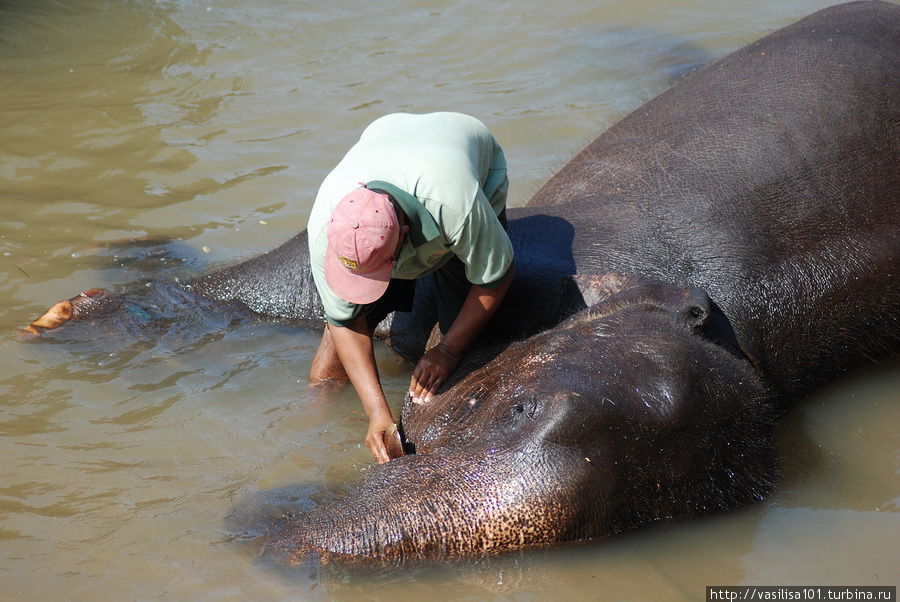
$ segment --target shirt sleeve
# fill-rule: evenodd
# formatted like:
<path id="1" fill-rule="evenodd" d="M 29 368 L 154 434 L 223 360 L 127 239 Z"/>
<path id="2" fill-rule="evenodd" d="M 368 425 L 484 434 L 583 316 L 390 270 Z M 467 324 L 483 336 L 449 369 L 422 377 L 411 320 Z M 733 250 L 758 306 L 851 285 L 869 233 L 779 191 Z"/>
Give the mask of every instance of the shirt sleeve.
<path id="1" fill-rule="evenodd" d="M 462 222 L 461 226 L 456 234 L 451 236 L 450 248 L 465 266 L 467 279 L 472 283 L 487 288 L 494 288 L 503 282 L 514 262 L 513 248 L 509 237 L 482 191 L 479 189 L 470 212 Z"/>

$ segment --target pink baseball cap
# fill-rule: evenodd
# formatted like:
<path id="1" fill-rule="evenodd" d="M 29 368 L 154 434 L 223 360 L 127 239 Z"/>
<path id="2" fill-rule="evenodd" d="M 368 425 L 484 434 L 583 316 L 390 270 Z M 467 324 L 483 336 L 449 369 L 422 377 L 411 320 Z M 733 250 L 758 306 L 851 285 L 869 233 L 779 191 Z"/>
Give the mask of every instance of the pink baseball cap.
<path id="1" fill-rule="evenodd" d="M 328 244 L 325 260 L 325 275 L 327 283 L 334 293 L 350 303 L 365 304 L 373 302 L 383 295 L 389 284 L 394 264 L 394 254 L 399 237 L 399 221 L 388 195 L 361 187 L 344 196 L 334 209 L 327 230 Z"/>

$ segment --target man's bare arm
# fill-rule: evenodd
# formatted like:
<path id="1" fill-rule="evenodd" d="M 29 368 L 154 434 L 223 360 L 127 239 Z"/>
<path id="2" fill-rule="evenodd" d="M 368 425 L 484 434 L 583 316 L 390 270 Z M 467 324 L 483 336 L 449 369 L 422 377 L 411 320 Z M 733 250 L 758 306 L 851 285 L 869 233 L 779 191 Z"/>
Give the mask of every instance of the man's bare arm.
<path id="1" fill-rule="evenodd" d="M 363 407 L 369 419 L 369 427 L 365 442 L 377 462 L 382 463 L 389 461 L 389 457 L 383 441 L 384 433 L 393 425 L 394 421 L 381 386 L 374 355 L 374 349 L 370 331 L 366 322 L 365 316 L 360 315 L 353 323 L 346 327 L 328 325 L 334 348 L 339 359 L 362 402 Z"/>

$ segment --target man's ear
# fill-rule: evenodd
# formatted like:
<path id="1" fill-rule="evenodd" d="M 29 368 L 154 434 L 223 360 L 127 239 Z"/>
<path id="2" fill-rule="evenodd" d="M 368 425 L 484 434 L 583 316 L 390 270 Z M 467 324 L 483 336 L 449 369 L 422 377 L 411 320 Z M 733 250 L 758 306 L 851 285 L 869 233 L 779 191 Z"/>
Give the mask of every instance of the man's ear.
<path id="1" fill-rule="evenodd" d="M 397 217 L 399 223 L 401 227 L 401 234 L 407 232 L 409 229 L 408 223 L 408 219 L 406 215 L 402 209 L 397 201 L 393 197 L 389 196 L 390 201 L 393 208 Z"/>

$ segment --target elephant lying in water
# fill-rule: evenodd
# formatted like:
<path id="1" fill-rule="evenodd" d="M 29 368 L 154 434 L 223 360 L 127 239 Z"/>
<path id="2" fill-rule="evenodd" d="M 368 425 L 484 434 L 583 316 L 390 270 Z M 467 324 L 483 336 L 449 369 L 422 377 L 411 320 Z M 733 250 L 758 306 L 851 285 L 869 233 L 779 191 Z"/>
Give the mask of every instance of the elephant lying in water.
<path id="1" fill-rule="evenodd" d="M 608 535 L 656 521 L 683 518 L 751 503 L 769 493 L 776 475 L 772 441 L 773 418 L 799 395 L 872 357 L 897 352 L 900 341 L 900 229 L 897 222 L 900 191 L 900 63 L 900 6 L 861 2 L 824 10 L 710 65 L 636 111 L 593 142 L 551 179 L 510 226 L 520 255 L 529 255 L 528 240 L 546 246 L 557 218 L 572 226 L 571 259 L 576 275 L 552 311 L 576 307 L 579 292 L 587 309 L 510 347 L 426 405 L 405 407 L 402 424 L 417 453 L 378 468 L 353 496 L 286 520 L 266 539 L 265 551 L 279 559 L 300 560 L 306 553 L 334 558 L 375 557 L 387 560 L 456 557 Z M 552 265 L 563 266 L 566 258 L 558 253 Z"/>
<path id="2" fill-rule="evenodd" d="M 426 405 L 407 405 L 402 413 L 406 436 L 416 453 L 377 468 L 354 495 L 276 524 L 263 543 L 264 553 L 291 562 L 307 556 L 400 560 L 455 557 L 603 536 L 650 523 L 724 510 L 761 499 L 771 490 L 777 472 L 771 438 L 774 417 L 798 396 L 864 362 L 900 350 L 900 237 L 898 233 L 900 88 L 900 7 L 876 2 L 833 6 L 709 65 L 628 116 L 583 150 L 538 192 L 528 206 L 508 213 L 520 273 L 503 309 L 461 371 L 462 378 Z M 295 323 L 322 318 L 310 280 L 304 233 L 269 254 L 199 278 L 183 287 L 159 287 L 180 306 L 220 303 Z M 150 303 L 97 291 L 75 299 L 32 328 L 57 330 L 124 321 L 138 329 L 148 321 Z M 412 359 L 421 354 L 431 325 L 429 288 L 421 286 L 412 315 L 396 314 L 389 326 L 391 344 Z"/>

